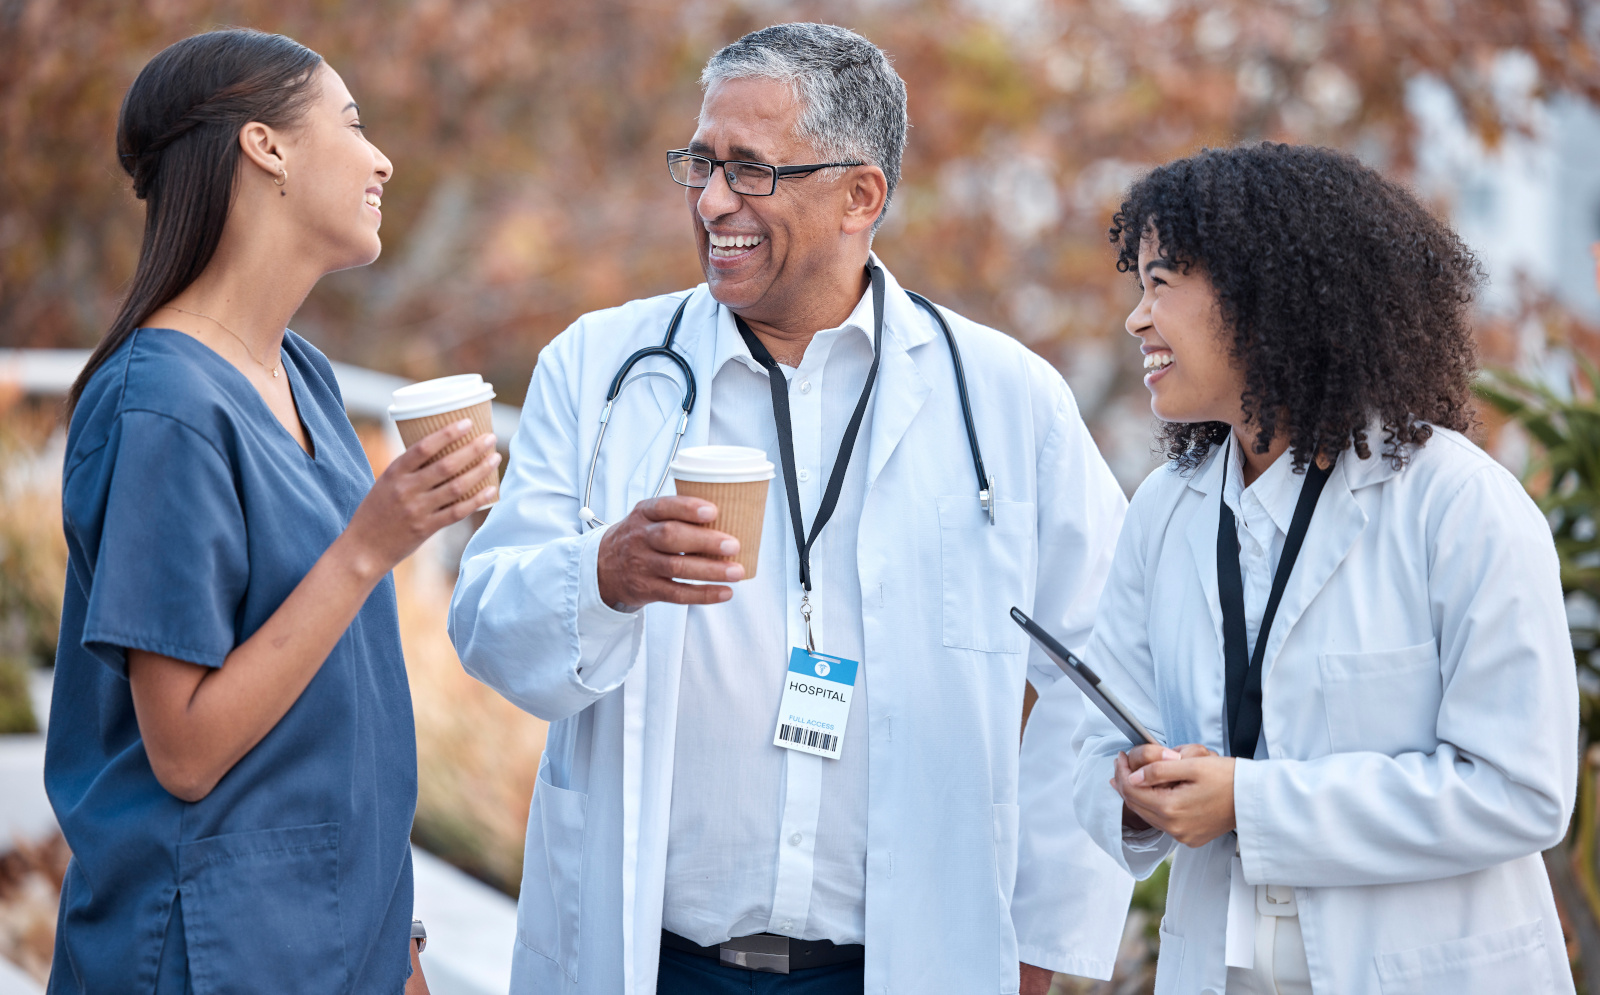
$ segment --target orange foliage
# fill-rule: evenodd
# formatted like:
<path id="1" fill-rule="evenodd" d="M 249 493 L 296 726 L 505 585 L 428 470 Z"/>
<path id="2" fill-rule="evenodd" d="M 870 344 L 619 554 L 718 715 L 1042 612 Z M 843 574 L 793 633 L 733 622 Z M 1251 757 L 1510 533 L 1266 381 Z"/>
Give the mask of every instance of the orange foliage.
<path id="1" fill-rule="evenodd" d="M 777 7 L 724 0 L 599 0 L 581 5 L 540 0 L 145 0 L 14 0 L 0 5 L 0 345 L 87 345 L 97 338 L 132 267 L 142 215 L 113 156 L 117 104 L 141 64 L 163 45 L 211 25 L 245 24 L 288 33 L 324 53 L 362 103 L 370 134 L 398 166 L 385 200 L 387 253 L 375 266 L 325 279 L 295 322 L 337 358 L 417 376 L 480 369 L 514 402 L 542 344 L 581 312 L 698 282 L 682 195 L 666 178 L 661 155 L 692 133 L 699 67 L 717 46 L 774 19 L 824 19 L 858 28 L 888 50 L 909 84 L 913 130 L 903 181 L 878 246 L 904 282 L 980 319 L 1014 331 L 1054 360 L 1070 340 L 1117 330 L 1129 288 L 1113 274 L 1103 232 L 1119 191 L 1139 169 L 1210 143 L 1265 137 L 1343 145 L 1402 175 L 1410 167 L 1413 133 L 1403 102 L 1406 80 L 1430 72 L 1454 89 L 1471 122 L 1492 142 L 1503 130 L 1488 71 L 1496 54 L 1515 47 L 1537 64 L 1542 87 L 1600 96 L 1600 70 L 1576 0 L 1214 0 L 1021 0 L 989 5 L 942 0 L 887 4 L 803 1 Z"/>

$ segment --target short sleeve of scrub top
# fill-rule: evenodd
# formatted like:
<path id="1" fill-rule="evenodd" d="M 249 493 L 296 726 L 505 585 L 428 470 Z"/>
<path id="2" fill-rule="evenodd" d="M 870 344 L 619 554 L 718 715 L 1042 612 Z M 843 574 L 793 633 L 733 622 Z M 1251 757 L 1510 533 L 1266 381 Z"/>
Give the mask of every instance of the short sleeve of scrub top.
<path id="1" fill-rule="evenodd" d="M 69 562 L 46 751 L 46 788 L 73 855 L 63 884 L 50 993 L 344 993 L 400 995 L 408 973 L 412 888 L 409 837 L 416 796 L 416 750 L 393 583 L 381 581 L 289 712 L 203 798 L 188 804 L 157 782 L 142 742 L 127 680 L 127 650 L 138 649 L 217 668 L 274 613 L 343 530 L 372 485 L 372 473 L 325 356 L 293 332 L 285 336 L 282 366 L 312 448 L 308 453 L 275 417 L 249 379 L 199 341 L 175 330 L 143 328 L 122 344 L 92 376 L 72 416 L 63 475 L 63 518 Z"/>
<path id="2" fill-rule="evenodd" d="M 126 677 L 126 649 L 139 649 L 211 667 L 220 667 L 235 644 L 235 613 L 250 579 L 244 516 L 228 462 L 211 443 L 181 421 L 147 410 L 123 413 L 115 439 L 101 538 L 82 639 L 87 650 Z"/>

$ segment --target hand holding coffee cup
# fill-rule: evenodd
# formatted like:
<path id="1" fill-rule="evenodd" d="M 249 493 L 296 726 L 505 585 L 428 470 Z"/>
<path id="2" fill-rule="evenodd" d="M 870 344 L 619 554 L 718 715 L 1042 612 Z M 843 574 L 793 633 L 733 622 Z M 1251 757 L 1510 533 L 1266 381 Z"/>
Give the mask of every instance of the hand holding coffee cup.
<path id="1" fill-rule="evenodd" d="M 378 576 L 389 571 L 438 530 L 468 517 L 485 504 L 497 499 L 497 468 L 500 462 L 493 434 L 480 433 L 472 419 L 460 418 L 419 439 L 386 468 L 355 512 L 339 542 L 353 544 L 360 552 L 355 561 Z"/>
<path id="2" fill-rule="evenodd" d="M 472 430 L 437 453 L 428 462 L 439 459 L 483 436 L 492 434 L 492 400 L 495 396 L 492 387 L 477 374 L 461 374 L 411 384 L 394 391 L 389 412 L 408 450 L 429 435 L 464 419 L 471 422 Z M 474 494 L 488 486 L 488 482 L 484 481 L 467 494 Z M 494 503 L 492 498 L 479 506 L 486 507 Z"/>
<path id="3" fill-rule="evenodd" d="M 733 590 L 721 585 L 754 576 L 769 481 L 775 470 L 760 450 L 731 447 L 697 447 L 683 450 L 669 471 L 677 482 L 679 496 L 642 500 L 626 518 L 609 527 L 601 540 L 597 567 L 601 598 L 608 604 L 629 609 L 656 601 L 685 604 L 710 604 L 729 600 Z"/>
<path id="4" fill-rule="evenodd" d="M 734 536 L 740 543 L 740 553 L 724 559 L 738 561 L 745 569 L 744 579 L 755 577 L 769 481 L 775 476 L 775 469 L 763 450 L 734 446 L 700 446 L 682 450 L 669 468 L 679 495 L 702 498 L 716 505 L 719 513 L 709 526 Z"/>

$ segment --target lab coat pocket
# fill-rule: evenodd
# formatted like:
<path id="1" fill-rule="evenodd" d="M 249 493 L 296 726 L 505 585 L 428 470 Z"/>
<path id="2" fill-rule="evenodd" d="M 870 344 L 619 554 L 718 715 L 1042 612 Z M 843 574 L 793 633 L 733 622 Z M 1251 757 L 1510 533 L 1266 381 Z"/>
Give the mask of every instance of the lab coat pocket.
<path id="1" fill-rule="evenodd" d="M 996 501 L 995 523 L 991 525 L 973 493 L 938 498 L 941 545 L 943 645 L 987 652 L 1020 653 L 1026 649 L 1027 637 L 1008 615 L 1012 605 L 1026 605 L 1036 571 L 1035 506 L 1028 502 Z"/>
<path id="2" fill-rule="evenodd" d="M 1383 995 L 1432 995 L 1447 992 L 1451 995 L 1500 995 L 1511 992 L 1549 992 L 1557 990 L 1550 975 L 1550 956 L 1545 947 L 1542 923 L 1535 921 L 1511 929 L 1474 935 L 1429 946 L 1375 955 L 1375 963 Z"/>
<path id="3" fill-rule="evenodd" d="M 1163 990 L 1172 991 L 1174 983 L 1182 984 L 1182 970 L 1184 946 L 1184 938 L 1169 929 L 1167 920 L 1164 916 L 1158 929 L 1157 976 L 1158 981 L 1166 983 Z"/>
<path id="4" fill-rule="evenodd" d="M 518 933 L 521 944 L 556 963 L 575 984 L 578 978 L 579 935 L 581 910 L 581 876 L 587 794 L 555 786 L 550 779 L 549 756 L 542 759 L 531 806 L 526 837 L 522 885 L 518 908 Z"/>
<path id="5" fill-rule="evenodd" d="M 1331 747 L 1334 752 L 1375 751 L 1393 756 L 1410 751 L 1431 752 L 1438 744 L 1436 729 L 1442 694 L 1442 681 L 1436 647 L 1430 642 L 1403 648 L 1361 653 L 1331 653 L 1320 656 L 1320 669 Z"/>
<path id="6" fill-rule="evenodd" d="M 342 993 L 348 985 L 339 897 L 339 824 L 323 824 L 220 835 L 178 845 L 179 885 L 182 897 L 191 984 L 196 995 L 298 992 L 314 995 Z"/>

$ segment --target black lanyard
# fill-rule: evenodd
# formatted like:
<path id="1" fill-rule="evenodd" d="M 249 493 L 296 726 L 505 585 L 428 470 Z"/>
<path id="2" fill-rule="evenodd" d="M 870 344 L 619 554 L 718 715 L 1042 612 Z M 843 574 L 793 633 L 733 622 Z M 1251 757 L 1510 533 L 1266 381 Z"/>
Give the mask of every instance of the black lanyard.
<path id="1" fill-rule="evenodd" d="M 881 268 L 874 266 L 870 269 L 874 311 L 873 357 L 862 392 L 842 438 L 832 471 L 808 537 L 803 527 L 796 471 L 787 381 L 779 365 L 741 317 L 735 316 L 737 327 L 753 358 L 768 371 L 782 467 L 795 543 L 799 556 L 799 577 L 805 593 L 811 591 L 809 555 L 814 543 L 836 508 L 854 445 L 861 427 L 879 367 L 884 316 L 885 283 Z"/>
<path id="2" fill-rule="evenodd" d="M 1253 759 L 1260 734 L 1262 715 L 1262 668 L 1270 630 L 1290 575 L 1304 541 L 1315 507 L 1333 467 L 1320 468 L 1314 459 L 1308 464 L 1283 551 L 1273 577 L 1271 590 L 1252 654 L 1248 652 L 1239 544 L 1234 514 L 1225 501 L 1221 501 L 1217 543 L 1217 573 L 1220 605 L 1222 609 L 1226 683 L 1226 704 L 1231 756 Z M 1230 451 L 1223 458 L 1234 459 Z"/>

